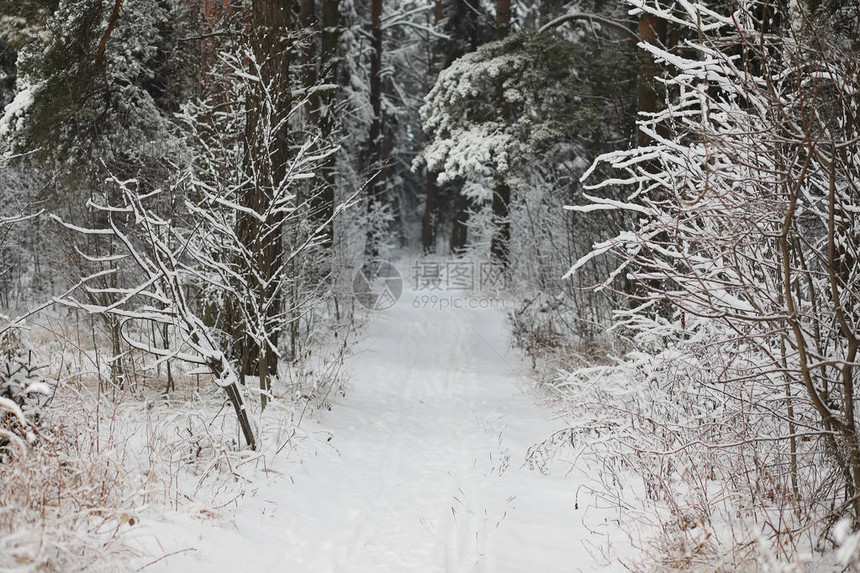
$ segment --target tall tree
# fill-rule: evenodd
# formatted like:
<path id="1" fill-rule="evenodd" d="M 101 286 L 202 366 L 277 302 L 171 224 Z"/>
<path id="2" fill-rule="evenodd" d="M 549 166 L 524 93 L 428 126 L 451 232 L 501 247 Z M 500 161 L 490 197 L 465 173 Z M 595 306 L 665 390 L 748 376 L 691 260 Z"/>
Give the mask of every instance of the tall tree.
<path id="1" fill-rule="evenodd" d="M 422 251 L 426 253 L 435 253 L 436 249 L 437 234 L 439 223 L 439 200 L 440 190 L 434 174 L 430 170 L 426 170 L 424 179 L 425 187 L 425 206 L 422 220 L 421 241 Z M 428 60 L 428 76 L 434 79 L 438 71 L 438 63 L 441 53 L 441 46 L 439 41 L 431 37 Z M 433 23 L 434 29 L 439 28 L 443 18 L 443 0 L 434 0 Z"/>
<path id="2" fill-rule="evenodd" d="M 255 307 L 263 309 L 264 315 L 260 319 L 265 323 L 261 331 L 267 333 L 263 341 L 257 340 L 246 332 L 248 325 L 234 318 L 234 338 L 239 344 L 242 375 L 255 375 L 259 377 L 263 408 L 271 389 L 270 375 L 277 373 L 278 344 L 282 328 L 283 292 L 278 287 L 277 273 L 283 272 L 285 220 L 284 210 L 272 208 L 274 200 L 287 181 L 287 168 L 290 157 L 288 120 L 292 104 L 290 78 L 290 65 L 293 36 L 290 32 L 290 15 L 289 4 L 280 0 L 253 0 L 249 30 L 251 50 L 261 81 L 253 84 L 246 98 L 246 122 L 244 142 L 244 171 L 254 177 L 248 179 L 240 199 L 242 210 L 237 223 L 237 235 L 246 248 L 257 272 L 253 295 Z M 241 268 L 246 262 L 236 261 Z"/>
<path id="3" fill-rule="evenodd" d="M 663 96 L 659 80 L 660 68 L 652 52 L 647 49 L 639 50 L 640 64 L 637 90 L 638 110 L 640 115 L 657 113 L 664 105 Z M 653 13 L 643 11 L 640 15 L 638 21 L 638 35 L 640 43 L 666 48 L 668 27 L 665 19 Z M 637 130 L 637 144 L 643 148 L 654 140 L 645 130 Z"/>
<path id="4" fill-rule="evenodd" d="M 382 223 L 387 202 L 387 196 L 383 139 L 382 86 L 383 30 L 382 24 L 383 0 L 371 0 L 371 38 L 370 83 L 370 103 L 372 116 L 367 149 L 368 164 L 372 172 L 368 186 L 368 205 L 369 223 L 365 253 L 372 257 L 377 256 L 382 238 Z"/>
<path id="5" fill-rule="evenodd" d="M 496 263 L 507 269 L 510 261 L 510 211 L 511 189 L 503 174 L 497 173 L 494 180 L 492 207 L 493 222 L 494 226 L 490 249 L 491 259 Z M 511 5 L 510 0 L 496 0 L 496 16 L 495 25 L 497 42 L 503 40 L 508 36 L 511 26 Z M 505 122 L 509 121 L 511 111 L 509 106 L 504 105 L 500 111 Z M 504 100 L 502 93 L 505 88 L 500 81 L 497 86 L 498 96 L 500 101 Z"/>
<path id="6" fill-rule="evenodd" d="M 480 21 L 484 15 L 481 11 L 481 3 L 465 0 L 454 0 L 453 13 L 447 20 L 446 30 L 451 39 L 447 50 L 445 67 L 451 66 L 452 62 L 467 53 L 476 51 L 483 42 L 492 39 L 488 34 L 493 32 L 484 33 L 480 25 Z M 453 199 L 451 207 L 452 216 L 450 244 L 451 253 L 457 255 L 463 253 L 467 247 L 470 200 L 456 188 L 453 193 Z"/>
<path id="7" fill-rule="evenodd" d="M 339 63 L 340 17 L 340 0 L 322 0 L 321 13 L 321 41 L 319 61 L 319 77 L 322 87 L 312 104 L 316 109 L 316 115 L 321 139 L 329 142 L 336 130 L 336 110 Z M 332 249 L 334 240 L 334 217 L 336 174 L 336 158 L 332 154 L 325 162 L 322 168 L 322 190 L 312 205 L 316 221 L 326 226 L 321 244 L 327 249 Z"/>

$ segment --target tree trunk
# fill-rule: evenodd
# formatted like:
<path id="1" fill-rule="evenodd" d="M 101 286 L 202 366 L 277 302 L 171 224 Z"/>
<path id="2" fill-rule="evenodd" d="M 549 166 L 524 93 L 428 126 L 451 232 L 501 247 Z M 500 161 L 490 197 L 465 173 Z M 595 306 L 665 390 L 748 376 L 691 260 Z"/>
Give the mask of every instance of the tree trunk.
<path id="1" fill-rule="evenodd" d="M 379 223 L 375 219 L 386 202 L 385 177 L 383 171 L 383 121 L 381 108 L 382 88 L 381 68 L 383 44 L 383 32 L 381 22 L 383 7 L 383 0 L 372 0 L 371 7 L 372 47 L 370 83 L 370 100 L 373 118 L 371 123 L 368 150 L 368 162 L 372 173 L 368 187 L 369 194 L 368 209 L 370 220 L 365 251 L 368 256 L 374 257 L 378 255 L 380 238 L 378 234 L 380 230 L 374 227 Z"/>
<path id="2" fill-rule="evenodd" d="M 320 61 L 320 79 L 324 84 L 333 85 L 338 84 L 338 49 L 340 33 L 340 17 L 339 0 L 322 0 L 322 23 Z M 334 243 L 334 228 L 333 223 L 335 194 L 336 158 L 332 155 L 326 160 L 321 169 L 322 189 L 315 195 L 311 206 L 319 225 L 325 224 L 321 243 L 326 250 L 330 250 Z M 335 89 L 327 89 L 319 94 L 317 114 L 320 136 L 323 141 L 329 141 L 335 129 L 335 109 L 337 94 Z"/>
<path id="3" fill-rule="evenodd" d="M 652 54 L 644 50 L 640 50 L 640 64 L 637 91 L 638 113 L 654 113 L 662 109 L 663 104 L 662 93 L 657 79 L 660 69 Z M 667 22 L 650 14 L 644 13 L 639 16 L 638 27 L 640 42 L 656 45 L 665 45 L 667 33 Z M 637 145 L 641 147 L 651 144 L 651 137 L 637 129 Z"/>
<path id="4" fill-rule="evenodd" d="M 222 386 L 237 417 L 237 421 L 248 446 L 252 450 L 256 450 L 257 446 L 255 437 L 240 390 L 235 380 L 226 385 Z M 211 373 L 218 380 L 223 380 L 227 377 L 228 367 L 224 360 L 211 360 L 208 365 Z"/>
<path id="5" fill-rule="evenodd" d="M 268 101 L 262 90 L 248 94 L 245 142 L 245 173 L 255 175 L 240 199 L 243 209 L 261 214 L 260 218 L 247 215 L 241 216 L 237 223 L 237 234 L 254 261 L 239 261 L 240 269 L 249 264 L 259 276 L 247 277 L 252 283 L 254 303 L 263 316 L 266 341 L 253 338 L 247 333 L 248 324 L 239 324 L 246 332 L 233 332 L 235 336 L 244 336 L 244 353 L 248 358 L 242 365 L 242 375 L 260 375 L 260 386 L 263 391 L 262 404 L 266 404 L 266 395 L 270 388 L 269 375 L 277 373 L 277 360 L 267 361 L 268 345 L 277 346 L 282 326 L 283 297 L 276 274 L 280 272 L 284 255 L 283 242 L 285 226 L 283 213 L 268 210 L 278 186 L 286 176 L 290 151 L 288 127 L 283 120 L 288 115 L 291 105 L 289 74 L 291 48 L 288 33 L 289 9 L 286 3 L 276 0 L 254 0 L 252 7 L 251 44 L 257 63 L 261 66 L 262 85 L 272 86 L 272 101 Z M 279 126 L 275 133 L 269 134 L 261 121 L 270 121 L 270 126 Z M 247 312 L 245 316 L 253 316 L 253 312 Z"/>
<path id="6" fill-rule="evenodd" d="M 422 222 L 422 233 L 421 237 L 422 249 L 425 254 L 435 253 L 439 211 L 439 189 L 435 179 L 435 175 L 428 171 L 425 178 L 426 191 L 425 202 L 425 207 Z"/>
<path id="7" fill-rule="evenodd" d="M 315 32 L 317 22 L 316 13 L 316 0 L 301 0 L 298 18 L 299 25 L 306 35 L 305 43 L 302 50 L 302 88 L 311 89 L 317 84 L 317 38 Z M 319 124 L 319 104 L 320 96 L 315 91 L 308 98 L 308 106 L 309 118 L 312 123 Z"/>
<path id="8" fill-rule="evenodd" d="M 427 171 L 425 175 L 425 207 L 422 222 L 422 231 L 421 240 L 423 253 L 436 253 L 436 242 L 439 219 L 439 190 L 435 175 Z M 428 39 L 431 44 L 428 56 L 428 77 L 433 81 L 437 73 L 436 64 L 441 54 L 439 41 Z M 434 9 L 434 29 L 439 26 L 443 17 L 443 5 L 442 0 L 435 0 Z"/>
<path id="9" fill-rule="evenodd" d="M 508 268 L 510 261 L 510 223 L 509 208 L 511 197 L 511 191 L 509 185 L 500 177 L 496 178 L 492 206 L 494 230 L 491 242 L 491 260 L 506 269 Z"/>
<path id="10" fill-rule="evenodd" d="M 510 231 L 510 224 L 509 209 L 512 191 L 502 175 L 497 174 L 495 180 L 495 186 L 493 195 L 492 206 L 494 229 L 491 244 L 491 260 L 505 269 L 509 267 L 510 257 L 509 249 Z M 509 34 L 511 23 L 511 9 L 510 0 L 496 0 L 496 12 L 495 31 L 497 40 L 502 40 Z M 502 104 L 502 113 L 504 120 L 510 119 L 508 110 L 504 103 L 502 87 L 498 85 L 497 94 L 498 101 Z"/>
<path id="11" fill-rule="evenodd" d="M 470 3 L 470 0 L 456 0 L 453 17 L 449 19 L 446 27 L 453 39 L 453 50 L 448 51 L 445 58 L 445 65 L 449 66 L 452 62 L 466 53 L 476 51 L 479 46 L 479 3 Z M 468 235 L 468 223 L 470 202 L 458 192 L 454 198 L 450 250 L 452 254 L 459 255 L 465 251 Z"/>
<path id="12" fill-rule="evenodd" d="M 496 0 L 495 36 L 497 41 L 506 38 L 510 32 L 511 22 L 511 4 L 510 0 Z"/>
<path id="13" fill-rule="evenodd" d="M 463 194 L 458 192 L 455 197 L 454 202 L 454 215 L 450 248 L 452 254 L 459 255 L 463 253 L 467 244 L 468 228 L 469 201 Z"/>

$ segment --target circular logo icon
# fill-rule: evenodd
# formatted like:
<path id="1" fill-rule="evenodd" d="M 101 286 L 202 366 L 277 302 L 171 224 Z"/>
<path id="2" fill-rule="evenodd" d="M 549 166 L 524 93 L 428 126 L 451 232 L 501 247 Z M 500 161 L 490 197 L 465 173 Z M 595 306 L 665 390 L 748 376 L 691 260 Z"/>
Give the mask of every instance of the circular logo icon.
<path id="1" fill-rule="evenodd" d="M 356 271 L 353 282 L 353 291 L 357 301 L 364 307 L 371 310 L 387 310 L 396 304 L 403 291 L 403 280 L 397 268 L 389 262 L 382 260 L 372 260 L 367 262 Z"/>

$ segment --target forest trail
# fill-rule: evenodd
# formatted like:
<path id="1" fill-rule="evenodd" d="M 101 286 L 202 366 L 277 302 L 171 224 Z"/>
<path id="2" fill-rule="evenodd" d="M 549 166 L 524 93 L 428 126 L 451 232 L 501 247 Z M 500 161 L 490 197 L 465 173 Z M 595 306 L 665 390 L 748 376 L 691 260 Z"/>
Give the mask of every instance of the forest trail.
<path id="1" fill-rule="evenodd" d="M 583 511 L 574 509 L 575 484 L 564 477 L 566 467 L 555 467 L 547 474 L 526 467 L 526 449 L 564 425 L 518 372 L 527 372 L 515 350 L 510 349 L 508 329 L 502 310 L 447 310 L 414 307 L 416 293 L 406 291 L 395 307 L 375 314 L 354 354 L 348 358 L 349 389 L 320 423 L 333 438 L 299 466 L 289 467 L 291 478 L 266 485 L 240 502 L 234 528 L 207 527 L 195 540 L 162 544 L 165 553 L 195 547 L 145 568 L 146 572 L 267 573 L 356 573 L 565 572 L 602 570 L 598 547 L 606 538 L 583 525 Z"/>

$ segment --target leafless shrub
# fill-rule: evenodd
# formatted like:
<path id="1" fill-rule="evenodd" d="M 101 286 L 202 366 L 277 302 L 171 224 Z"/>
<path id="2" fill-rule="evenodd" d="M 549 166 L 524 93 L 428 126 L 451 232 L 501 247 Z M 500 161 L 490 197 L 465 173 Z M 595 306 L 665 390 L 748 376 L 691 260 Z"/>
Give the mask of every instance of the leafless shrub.
<path id="1" fill-rule="evenodd" d="M 728 539 L 735 548 L 763 535 L 777 560 L 792 561 L 801 547 L 824 549 L 830 528 L 842 514 L 860 518 L 860 445 L 854 399 L 858 377 L 858 256 L 857 213 L 860 158 L 857 154 L 857 47 L 846 40 L 845 28 L 856 29 L 857 21 L 804 11 L 804 5 L 751 1 L 728 3 L 721 12 L 682 0 L 680 19 L 655 1 L 630 0 L 633 10 L 672 21 L 688 31 L 691 38 L 677 54 L 652 44 L 644 47 L 668 68 L 666 111 L 641 116 L 640 127 L 653 144 L 602 156 L 598 162 L 613 166 L 620 176 L 595 186 L 631 185 L 627 201 L 594 197 L 592 205 L 573 209 L 628 210 L 640 220 L 636 228 L 600 244 L 571 270 L 575 273 L 597 255 L 610 253 L 622 261 L 617 273 L 626 273 L 638 286 L 630 295 L 632 309 L 618 313 L 618 324 L 634 334 L 637 350 L 612 370 L 581 370 L 562 384 L 579 393 L 582 385 L 597 385 L 592 424 L 617 424 L 610 434 L 615 453 L 645 484 L 645 497 L 670 510 L 665 520 L 680 529 L 685 522 L 710 524 L 712 546 Z M 756 523 L 743 533 L 723 534 L 731 515 Z"/>
<path id="2" fill-rule="evenodd" d="M 101 571 L 120 571 L 119 558 L 129 553 L 119 538 L 121 530 L 130 526 L 129 520 L 121 519 L 124 511 L 130 504 L 125 472 L 117 458 L 116 444 L 107 443 L 100 451 L 93 451 L 87 438 L 80 434 L 74 424 L 66 425 L 48 415 L 39 446 L 26 453 L 0 464 L 0 554 L 0 569 L 12 572 L 39 571 L 54 572 Z"/>

